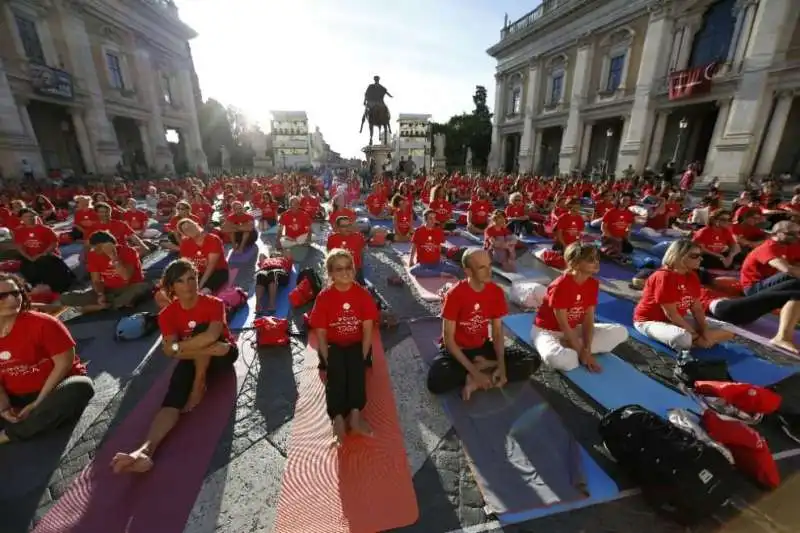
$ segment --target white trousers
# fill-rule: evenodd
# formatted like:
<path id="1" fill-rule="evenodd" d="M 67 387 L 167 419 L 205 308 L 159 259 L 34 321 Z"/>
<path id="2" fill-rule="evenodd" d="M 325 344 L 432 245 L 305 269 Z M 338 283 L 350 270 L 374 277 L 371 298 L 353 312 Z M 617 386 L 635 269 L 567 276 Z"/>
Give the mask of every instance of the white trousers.
<path id="1" fill-rule="evenodd" d="M 676 351 L 687 350 L 691 349 L 693 343 L 691 334 L 683 328 L 674 324 L 668 322 L 654 321 L 647 321 L 645 322 L 636 322 L 634 325 L 637 331 L 654 340 L 671 348 Z M 693 324 L 693 320 L 687 316 L 686 320 Z"/>
<path id="2" fill-rule="evenodd" d="M 575 350 L 564 346 L 561 342 L 564 337 L 563 332 L 540 329 L 533 325 L 531 332 L 531 337 L 535 348 L 546 365 L 555 370 L 568 371 L 575 369 L 580 365 L 578 354 Z M 608 353 L 629 338 L 626 327 L 618 324 L 595 323 L 591 348 L 592 354 Z M 578 336 L 582 337 L 582 326 L 577 326 L 575 331 Z"/>

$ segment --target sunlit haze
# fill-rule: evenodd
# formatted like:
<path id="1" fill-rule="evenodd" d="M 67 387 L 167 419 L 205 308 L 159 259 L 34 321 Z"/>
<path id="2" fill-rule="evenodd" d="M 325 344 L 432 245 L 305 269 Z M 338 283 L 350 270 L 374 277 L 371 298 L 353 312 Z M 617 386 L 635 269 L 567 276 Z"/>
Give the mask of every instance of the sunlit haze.
<path id="1" fill-rule="evenodd" d="M 494 61 L 484 51 L 498 40 L 505 12 L 514 20 L 535 7 L 539 1 L 500 0 L 177 0 L 181 18 L 200 34 L 191 44 L 204 99 L 214 98 L 226 105 L 236 105 L 268 132 L 271 110 L 302 110 L 308 112 L 311 129 L 318 125 L 332 149 L 347 157 L 358 156 L 368 137 L 358 134 L 364 91 L 376 73 L 394 98 L 386 98 L 395 124 L 398 113 L 429 113 L 437 121 L 445 121 L 452 115 L 471 110 L 475 84 L 487 86 L 489 107 L 494 104 Z"/>

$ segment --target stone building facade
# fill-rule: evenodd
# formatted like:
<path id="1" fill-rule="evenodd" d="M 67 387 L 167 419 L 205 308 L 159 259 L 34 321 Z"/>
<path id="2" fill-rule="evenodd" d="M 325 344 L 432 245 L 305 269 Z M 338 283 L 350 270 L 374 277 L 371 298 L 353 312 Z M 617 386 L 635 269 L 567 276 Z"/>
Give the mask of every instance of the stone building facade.
<path id="1" fill-rule="evenodd" d="M 311 136 L 309 132 L 309 123 L 307 113 L 303 111 L 271 111 L 272 118 L 271 123 L 271 133 L 273 156 L 273 161 L 276 167 L 283 169 L 306 169 L 312 167 L 311 150 Z"/>
<path id="2" fill-rule="evenodd" d="M 690 162 L 700 162 L 706 176 L 717 176 L 734 187 L 747 176 L 787 173 L 800 174 L 800 97 L 800 2 L 796 0 L 545 0 L 539 8 L 501 29 L 501 40 L 487 51 L 497 62 L 495 108 L 490 169 L 550 174 L 595 168 L 619 172 L 631 166 L 639 172 L 648 167 L 657 169 L 672 159 L 679 168 Z"/>
<path id="3" fill-rule="evenodd" d="M 174 171 L 207 171 L 207 161 L 203 151 L 197 116 L 199 89 L 188 43 L 197 33 L 181 21 L 172 0 L 7 0 L 0 5 L 0 171 L 4 178 L 15 178 L 28 169 L 39 177 L 54 172 L 105 175 L 114 174 L 120 166 L 129 170 Z"/>
<path id="4" fill-rule="evenodd" d="M 412 160 L 417 169 L 430 168 L 430 114 L 422 114 L 400 113 L 397 120 L 398 129 L 394 145 L 392 157 L 394 165 L 398 165 L 401 160 Z"/>

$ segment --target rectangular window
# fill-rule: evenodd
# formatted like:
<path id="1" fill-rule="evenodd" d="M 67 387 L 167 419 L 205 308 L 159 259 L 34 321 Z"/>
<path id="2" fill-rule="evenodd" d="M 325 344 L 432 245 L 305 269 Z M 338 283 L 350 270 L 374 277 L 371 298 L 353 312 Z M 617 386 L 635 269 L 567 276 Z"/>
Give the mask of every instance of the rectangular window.
<path id="1" fill-rule="evenodd" d="M 112 87 L 118 89 L 125 89 L 125 86 L 121 63 L 119 56 L 107 51 L 106 56 L 107 67 L 109 72 L 111 84 Z"/>
<path id="2" fill-rule="evenodd" d="M 512 115 L 520 114 L 521 110 L 521 88 L 517 88 L 512 91 L 511 105 L 510 110 Z"/>
<path id="3" fill-rule="evenodd" d="M 25 17 L 15 14 L 15 19 L 18 30 L 26 56 L 31 62 L 43 65 L 46 64 L 42 47 L 37 30 L 36 22 Z"/>
<path id="4" fill-rule="evenodd" d="M 549 103 L 554 105 L 560 102 L 562 98 L 564 75 L 562 72 L 557 74 L 553 75 L 552 79 L 550 96 Z"/>
<path id="5" fill-rule="evenodd" d="M 616 91 L 622 83 L 622 78 L 625 61 L 625 54 L 615 56 L 610 59 L 608 78 L 606 89 L 609 92 Z"/>
<path id="6" fill-rule="evenodd" d="M 162 82 L 163 98 L 166 103 L 171 105 L 173 102 L 171 91 L 171 83 L 169 75 L 165 74 L 162 74 Z"/>

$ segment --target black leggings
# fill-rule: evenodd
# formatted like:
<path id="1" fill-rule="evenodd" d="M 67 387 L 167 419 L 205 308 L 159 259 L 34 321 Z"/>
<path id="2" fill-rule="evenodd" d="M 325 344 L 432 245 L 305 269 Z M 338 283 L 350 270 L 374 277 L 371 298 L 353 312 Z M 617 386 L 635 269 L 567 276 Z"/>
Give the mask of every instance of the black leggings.
<path id="1" fill-rule="evenodd" d="M 34 261 L 29 261 L 23 258 L 21 265 L 20 274 L 30 285 L 35 286 L 40 284 L 44 284 L 49 286 L 53 292 L 58 293 L 66 292 L 77 278 L 61 257 L 49 254 L 40 257 Z"/>
<path id="2" fill-rule="evenodd" d="M 770 313 L 775 309 L 781 308 L 785 304 L 790 301 L 800 300 L 800 289 L 791 291 L 765 291 L 756 293 L 750 296 L 717 300 L 711 307 L 711 314 L 718 319 L 736 325 L 749 324 Z"/>
<path id="3" fill-rule="evenodd" d="M 202 288 L 207 288 L 213 293 L 217 292 L 229 282 L 229 269 L 217 269 L 212 273 L 206 281 Z"/>
<path id="4" fill-rule="evenodd" d="M 366 369 L 367 365 L 362 350 L 362 344 L 359 342 L 348 346 L 328 345 L 326 394 L 327 414 L 332 419 L 339 415 L 345 417 L 353 410 L 363 410 L 366 404 Z"/>
<path id="5" fill-rule="evenodd" d="M 710 269 L 726 270 L 730 268 L 725 265 L 720 258 L 714 255 L 707 253 L 703 253 L 701 265 L 703 268 Z"/>
<path id="6" fill-rule="evenodd" d="M 439 355 L 433 361 L 428 372 L 427 385 L 430 392 L 434 394 L 441 394 L 464 387 L 467 376 L 467 369 L 441 346 Z M 540 366 L 541 362 L 536 356 L 517 349 L 505 349 L 506 378 L 510 382 L 527 380 Z M 479 356 L 492 360 L 496 359 L 494 348 L 492 341 L 488 339 L 482 347 L 462 350 L 465 356 L 472 360 Z"/>
<path id="7" fill-rule="evenodd" d="M 268 289 L 269 285 L 275 282 L 279 288 L 288 285 L 289 279 L 289 275 L 284 269 L 267 269 L 256 272 L 255 277 L 255 285 Z"/>

